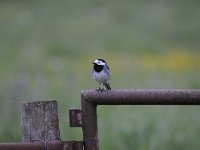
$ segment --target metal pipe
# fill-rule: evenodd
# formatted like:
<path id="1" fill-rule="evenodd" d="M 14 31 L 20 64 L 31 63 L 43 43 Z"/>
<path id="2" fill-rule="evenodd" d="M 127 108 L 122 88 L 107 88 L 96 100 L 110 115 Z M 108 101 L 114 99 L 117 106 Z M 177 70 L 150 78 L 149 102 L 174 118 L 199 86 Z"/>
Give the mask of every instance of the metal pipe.
<path id="1" fill-rule="evenodd" d="M 146 90 L 140 89 L 136 89 L 138 90 L 118 90 L 106 91 L 100 92 L 92 90 L 82 90 L 81 93 L 82 99 L 94 105 L 200 105 L 200 90 L 190 89 L 144 89 Z"/>
<path id="2" fill-rule="evenodd" d="M 22 143 L 1 143 L 0 146 L 0 150 L 45 150 L 45 147 L 43 143 L 39 142 L 26 142 Z M 47 142 L 48 146 L 48 150 L 82 150 L 83 148 L 83 142 L 81 141 L 50 141 L 52 142 Z"/>
<path id="3" fill-rule="evenodd" d="M 97 110 L 96 105 L 89 103 L 82 97 L 81 103 L 82 105 L 82 124 L 83 136 L 84 146 L 84 150 L 99 150 L 98 134 L 97 119 Z"/>

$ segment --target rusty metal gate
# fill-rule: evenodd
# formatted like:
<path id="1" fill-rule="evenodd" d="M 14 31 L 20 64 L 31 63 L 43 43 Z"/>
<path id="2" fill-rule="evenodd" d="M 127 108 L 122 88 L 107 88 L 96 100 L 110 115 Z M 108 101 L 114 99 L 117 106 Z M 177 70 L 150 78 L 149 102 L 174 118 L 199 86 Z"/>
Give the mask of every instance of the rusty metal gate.
<path id="1" fill-rule="evenodd" d="M 0 143 L 0 150 L 23 150 L 27 149 L 32 150 L 46 150 L 48 145 L 48 150 L 99 150 L 98 130 L 97 121 L 97 106 L 100 105 L 200 105 L 200 90 L 188 89 L 148 89 L 144 90 L 119 90 L 107 91 L 99 92 L 91 90 L 85 90 L 81 91 L 81 109 L 69 109 L 70 127 L 82 127 L 83 135 L 83 141 L 60 141 L 58 132 L 55 132 L 55 138 L 57 141 L 53 140 L 48 142 L 43 142 L 39 141 L 35 143 L 28 142 L 24 143 Z M 49 138 L 52 139 L 52 135 L 50 136 L 48 132 L 48 134 L 41 135 L 40 132 L 36 136 L 42 136 L 42 138 L 47 139 Z M 25 121 L 29 124 L 29 119 L 26 120 L 27 116 L 25 115 Z M 28 134 L 29 136 L 27 136 L 29 141 L 33 137 Z M 30 111 L 29 109 L 25 109 L 25 114 Z M 49 126 L 49 120 L 45 119 L 48 124 L 48 129 L 52 122 Z M 38 106 L 33 109 L 38 109 Z M 48 104 L 51 108 L 53 106 Z M 44 110 L 50 110 L 45 108 Z M 52 120 L 55 121 L 54 117 Z M 27 134 L 26 132 L 22 134 Z M 46 115 L 49 117 L 50 115 Z"/>
<path id="2" fill-rule="evenodd" d="M 200 103 L 200 90 L 189 90 L 167 89 L 150 89 L 148 90 L 126 90 L 106 91 L 101 93 L 93 91 L 89 91 L 85 90 L 81 91 L 82 114 L 82 118 L 83 138 L 85 150 L 99 150 L 98 138 L 97 117 L 97 106 L 100 105 L 199 105 Z"/>

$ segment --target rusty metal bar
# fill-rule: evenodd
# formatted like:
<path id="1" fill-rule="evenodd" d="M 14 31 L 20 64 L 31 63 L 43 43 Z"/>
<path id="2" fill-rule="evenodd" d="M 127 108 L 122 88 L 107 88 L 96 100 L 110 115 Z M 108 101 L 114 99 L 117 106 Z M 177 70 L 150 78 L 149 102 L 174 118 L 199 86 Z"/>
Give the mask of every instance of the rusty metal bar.
<path id="1" fill-rule="evenodd" d="M 69 112 L 69 117 L 70 127 L 82 127 L 82 113 L 80 109 L 70 109 Z"/>
<path id="2" fill-rule="evenodd" d="M 98 135 L 97 118 L 97 112 L 96 105 L 94 105 L 88 102 L 82 97 L 83 98 L 81 102 L 82 106 L 82 122 L 83 126 L 82 127 L 83 132 L 84 150 L 98 150 L 99 148 Z"/>
<path id="3" fill-rule="evenodd" d="M 25 142 L 23 143 L 0 143 L 0 150 L 44 150 L 45 148 L 43 143 L 39 142 Z M 50 141 L 52 142 L 47 142 L 48 146 L 48 150 L 83 150 L 83 142 L 81 141 Z"/>
<path id="4" fill-rule="evenodd" d="M 142 90 L 121 90 L 107 91 L 99 92 L 92 90 L 85 90 L 81 91 L 81 95 L 84 100 L 94 105 L 200 105 L 200 90 L 188 89 L 181 89 L 183 90 L 175 89 L 148 89 L 144 90 L 140 89 Z"/>
<path id="5" fill-rule="evenodd" d="M 82 121 L 83 125 L 82 129 L 83 131 L 84 149 L 87 150 L 99 150 L 98 136 L 97 117 L 97 105 L 200 105 L 200 90 L 188 89 L 181 89 L 183 90 L 175 89 L 148 89 L 144 90 L 141 89 L 137 90 L 118 90 L 106 91 L 100 92 L 92 90 L 82 90 L 81 92 L 82 114 Z"/>

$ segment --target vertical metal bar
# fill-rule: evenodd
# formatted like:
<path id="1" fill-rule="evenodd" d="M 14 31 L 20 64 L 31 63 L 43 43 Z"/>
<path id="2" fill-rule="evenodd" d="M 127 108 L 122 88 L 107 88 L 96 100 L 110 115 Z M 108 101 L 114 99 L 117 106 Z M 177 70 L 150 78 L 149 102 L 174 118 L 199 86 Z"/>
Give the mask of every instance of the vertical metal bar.
<path id="1" fill-rule="evenodd" d="M 84 150 L 99 150 L 98 134 L 97 119 L 97 106 L 92 104 L 88 102 L 87 101 L 84 97 L 84 96 L 81 95 L 82 114 L 82 120 L 83 126 L 82 128 L 83 132 Z"/>

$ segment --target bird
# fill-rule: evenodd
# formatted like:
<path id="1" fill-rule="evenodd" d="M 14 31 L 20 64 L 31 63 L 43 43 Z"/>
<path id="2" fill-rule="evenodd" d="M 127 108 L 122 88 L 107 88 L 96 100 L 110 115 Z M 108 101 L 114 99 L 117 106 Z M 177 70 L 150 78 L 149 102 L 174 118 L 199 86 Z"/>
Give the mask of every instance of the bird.
<path id="1" fill-rule="evenodd" d="M 93 62 L 91 63 L 93 64 L 92 69 L 92 79 L 97 81 L 98 83 L 99 81 L 99 89 L 96 90 L 98 91 L 102 91 L 105 89 L 101 89 L 100 86 L 102 83 L 104 87 L 105 85 L 106 90 L 111 90 L 111 88 L 108 82 L 107 82 L 110 78 L 110 71 L 109 66 L 108 66 L 106 61 L 103 59 L 99 59 L 101 58 L 97 59 Z"/>

